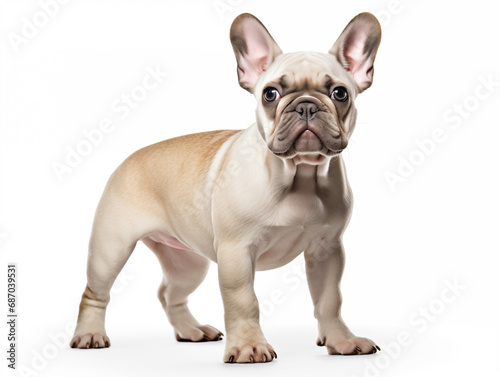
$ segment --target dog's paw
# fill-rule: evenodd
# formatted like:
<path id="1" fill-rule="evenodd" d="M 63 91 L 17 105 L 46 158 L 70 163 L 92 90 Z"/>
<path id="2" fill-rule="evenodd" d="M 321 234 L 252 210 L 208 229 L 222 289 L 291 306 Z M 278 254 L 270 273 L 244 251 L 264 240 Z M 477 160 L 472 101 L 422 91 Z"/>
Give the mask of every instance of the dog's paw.
<path id="1" fill-rule="evenodd" d="M 111 344 L 109 338 L 105 334 L 97 333 L 89 333 L 82 335 L 77 335 L 75 334 L 70 343 L 70 347 L 73 348 L 87 349 L 92 348 L 108 348 Z"/>
<path id="2" fill-rule="evenodd" d="M 261 363 L 270 362 L 278 356 L 271 345 L 264 341 L 257 341 L 253 342 L 249 341 L 241 344 L 229 345 L 226 347 L 226 351 L 224 357 L 224 363 Z"/>
<path id="3" fill-rule="evenodd" d="M 214 341 L 218 341 L 222 339 L 223 333 L 211 326 L 207 325 L 200 325 L 196 326 L 185 326 L 181 329 L 176 329 L 175 332 L 176 340 L 180 342 L 197 342 Z"/>
<path id="4" fill-rule="evenodd" d="M 359 337 L 345 338 L 332 338 L 325 337 L 318 339 L 317 346 L 326 346 L 329 355 L 357 355 L 372 354 L 380 351 L 380 347 L 371 340 L 366 338 Z"/>

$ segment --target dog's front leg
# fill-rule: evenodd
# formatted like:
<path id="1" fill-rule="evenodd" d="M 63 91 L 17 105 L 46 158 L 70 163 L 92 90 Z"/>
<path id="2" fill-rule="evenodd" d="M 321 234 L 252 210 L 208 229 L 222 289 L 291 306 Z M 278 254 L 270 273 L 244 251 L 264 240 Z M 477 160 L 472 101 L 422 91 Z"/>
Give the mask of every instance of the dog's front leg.
<path id="1" fill-rule="evenodd" d="M 374 342 L 366 338 L 356 337 L 349 329 L 341 317 L 341 310 L 342 298 L 340 288 L 340 284 L 345 262 L 345 256 L 342 241 L 339 239 L 327 242 L 322 240 L 308 249 L 305 253 L 307 277 L 310 291 L 314 305 L 314 313 L 318 323 L 319 335 L 317 345 L 326 346 L 329 354 L 340 354 L 344 355 L 376 353 L 379 348 Z"/>
<path id="2" fill-rule="evenodd" d="M 255 269 L 255 257 L 250 251 L 242 250 L 240 246 L 234 245 L 226 245 L 218 249 L 218 264 L 219 280 L 225 313 L 225 324 L 227 337 L 224 362 L 229 363 L 254 363 L 271 361 L 277 356 L 272 346 L 268 344 L 262 332 L 259 322 L 259 304 L 253 288 Z"/>

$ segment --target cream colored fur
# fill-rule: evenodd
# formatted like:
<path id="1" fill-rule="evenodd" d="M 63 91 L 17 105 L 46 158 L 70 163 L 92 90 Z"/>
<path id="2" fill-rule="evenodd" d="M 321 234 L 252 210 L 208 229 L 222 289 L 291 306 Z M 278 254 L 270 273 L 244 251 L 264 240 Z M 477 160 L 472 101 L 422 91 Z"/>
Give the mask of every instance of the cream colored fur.
<path id="1" fill-rule="evenodd" d="M 244 131 L 216 131 L 178 137 L 142 149 L 130 156 L 110 178 L 97 209 L 89 248 L 88 283 L 82 298 L 76 331 L 70 345 L 79 348 L 102 348 L 110 345 L 104 326 L 105 312 L 112 284 L 139 240 L 151 248 L 160 261 L 165 276 L 157 294 L 179 340 L 196 341 L 221 339 L 222 333 L 213 327 L 199 324 L 187 308 L 187 299 L 205 277 L 210 261 L 218 263 L 219 280 L 225 309 L 226 345 L 224 362 L 267 362 L 278 356 L 265 339 L 259 324 L 259 305 L 253 289 L 255 271 L 280 267 L 304 252 L 309 285 L 319 326 L 318 345 L 325 345 L 330 354 L 363 354 L 376 352 L 377 346 L 371 340 L 354 336 L 343 322 L 340 312 L 341 302 L 340 281 L 344 265 L 343 233 L 351 215 L 352 196 L 340 152 L 303 152 L 284 157 L 272 152 L 272 141 L 281 127 L 280 116 L 290 108 L 284 96 L 271 117 L 261 96 L 265 88 L 286 74 L 289 86 L 303 88 L 291 94 L 298 102 L 320 101 L 333 120 L 326 132 L 342 136 L 345 145 L 354 128 L 356 115 L 353 98 L 366 87 L 366 78 L 361 86 L 334 54 L 304 53 L 283 54 L 259 21 L 249 15 L 242 15 L 233 23 L 232 36 L 240 71 L 240 82 L 257 98 L 257 122 Z M 262 33 L 268 39 L 263 49 L 269 53 L 263 70 L 248 74 L 254 63 L 237 49 L 253 49 L 252 33 Z M 326 75 L 347 89 L 351 97 L 345 116 L 340 117 L 340 106 L 321 90 Z M 377 22 L 364 14 L 369 22 Z"/>

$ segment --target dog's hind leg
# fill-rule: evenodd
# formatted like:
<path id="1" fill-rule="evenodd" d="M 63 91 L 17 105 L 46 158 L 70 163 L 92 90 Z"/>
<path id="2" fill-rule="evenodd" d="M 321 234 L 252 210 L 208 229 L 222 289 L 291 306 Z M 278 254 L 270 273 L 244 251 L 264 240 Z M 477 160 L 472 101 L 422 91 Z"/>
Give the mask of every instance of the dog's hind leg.
<path id="1" fill-rule="evenodd" d="M 102 348 L 110 346 L 110 341 L 106 334 L 104 325 L 106 308 L 110 298 L 110 290 L 116 278 L 133 251 L 138 240 L 137 231 L 132 211 L 119 197 L 108 191 L 103 196 L 96 213 L 93 229 L 89 245 L 89 249 L 87 269 L 87 284 L 81 300 L 77 324 L 74 335 L 70 343 L 71 348 Z"/>
<path id="2" fill-rule="evenodd" d="M 210 260 L 190 250 L 182 250 L 154 241 L 147 237 L 142 240 L 155 254 L 160 262 L 164 274 L 161 285 L 158 290 L 158 297 L 173 328 L 177 341 L 191 341 L 193 342 L 221 340 L 223 335 L 220 331 L 213 327 L 208 325 L 201 325 L 194 317 L 191 313 L 187 305 L 188 297 L 201 283 L 204 279 L 208 271 Z"/>

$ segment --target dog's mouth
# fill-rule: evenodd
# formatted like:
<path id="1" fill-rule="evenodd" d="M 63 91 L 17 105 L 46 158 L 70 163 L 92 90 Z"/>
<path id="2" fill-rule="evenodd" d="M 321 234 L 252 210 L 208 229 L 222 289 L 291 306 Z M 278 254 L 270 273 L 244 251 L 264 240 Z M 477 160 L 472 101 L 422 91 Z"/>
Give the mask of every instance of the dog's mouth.
<path id="1" fill-rule="evenodd" d="M 295 152 L 299 154 L 304 154 L 318 152 L 323 152 L 326 148 L 326 155 L 330 156 L 335 155 L 342 153 L 343 149 L 330 149 L 325 146 L 318 135 L 314 131 L 309 128 L 307 128 L 299 134 L 295 140 L 292 146 Z"/>
<path id="2" fill-rule="evenodd" d="M 285 114 L 276 128 L 277 132 L 269 138 L 268 147 L 275 154 L 282 157 L 292 157 L 299 154 L 319 154 L 325 156 L 333 156 L 338 155 L 344 150 L 347 145 L 347 141 L 335 128 L 331 122 L 332 117 L 325 113 L 318 116 L 311 121 L 296 120 L 293 114 L 289 115 Z"/>
<path id="3" fill-rule="evenodd" d="M 295 140 L 293 144 L 294 150 L 300 153 L 301 152 L 320 151 L 324 146 L 320 139 L 320 137 L 310 129 L 306 128 L 305 130 L 301 132 Z"/>

